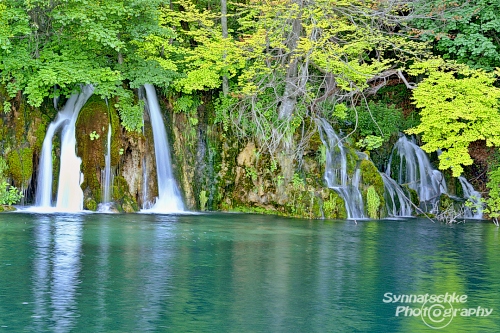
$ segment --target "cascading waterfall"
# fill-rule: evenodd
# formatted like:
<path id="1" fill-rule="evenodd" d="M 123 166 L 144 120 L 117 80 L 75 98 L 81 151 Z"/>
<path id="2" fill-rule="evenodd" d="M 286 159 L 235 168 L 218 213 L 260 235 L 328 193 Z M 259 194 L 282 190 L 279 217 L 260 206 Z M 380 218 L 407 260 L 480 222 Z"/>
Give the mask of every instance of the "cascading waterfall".
<path id="1" fill-rule="evenodd" d="M 391 178 L 391 166 L 395 155 L 399 157 L 399 164 L 398 169 L 392 178 L 396 179 L 399 184 L 405 184 L 417 192 L 421 202 L 432 202 L 438 199 L 441 193 L 447 193 L 447 188 L 442 173 L 434 169 L 430 163 L 429 159 L 424 151 L 417 145 L 404 136 L 401 136 L 394 146 L 387 168 L 386 173 Z"/>
<path id="2" fill-rule="evenodd" d="M 399 184 L 394 180 L 384 173 L 380 173 L 382 177 L 384 184 L 384 197 L 386 205 L 388 216 L 395 217 L 407 217 L 412 216 L 412 206 L 409 197 L 409 195 L 405 193 Z"/>
<path id="3" fill-rule="evenodd" d="M 430 207 L 435 208 L 441 194 L 448 194 L 446 183 L 441 172 L 433 168 L 426 153 L 417 145 L 406 137 L 402 135 L 394 146 L 393 151 L 389 160 L 386 173 L 382 173 L 384 181 L 386 196 L 386 207 L 390 216 L 410 216 L 412 211 L 408 197 L 410 196 L 404 193 L 399 184 L 405 184 L 410 188 L 417 192 L 422 208 Z M 462 176 L 458 178 L 462 186 L 463 190 L 464 198 L 469 200 L 473 204 L 474 208 L 465 207 L 465 213 L 464 218 L 481 219 L 482 215 L 481 194 L 474 190 L 473 186 Z M 391 167 L 398 167 L 395 173 L 391 179 Z M 399 158 L 399 162 L 394 160 L 394 158 Z"/>
<path id="4" fill-rule="evenodd" d="M 360 170 L 356 166 L 352 179 L 349 177 L 347 169 L 348 160 L 345 148 L 337 134 L 329 123 L 324 119 L 318 119 L 319 130 L 322 141 L 326 148 L 326 164 L 324 177 L 328 187 L 336 191 L 343 198 L 349 219 L 357 219 L 366 218 L 364 211 L 364 205 L 361 193 L 359 190 Z"/>
<path id="5" fill-rule="evenodd" d="M 107 144 L 107 149 L 105 157 L 105 168 L 104 172 L 103 193 L 103 202 L 108 204 L 111 200 L 111 186 L 112 180 L 111 165 L 111 138 L 112 130 L 111 125 L 110 123 L 108 127 Z"/>
<path id="6" fill-rule="evenodd" d="M 109 123 L 108 128 L 107 140 L 106 145 L 105 164 L 105 168 L 102 173 L 102 201 L 98 209 L 99 211 L 106 212 L 110 210 L 111 202 L 111 193 L 113 178 L 111 167 L 111 144 L 112 130 L 111 123 Z"/>
<path id="7" fill-rule="evenodd" d="M 184 211 L 184 206 L 172 172 L 169 149 L 166 132 L 154 86 L 147 84 L 144 87 L 146 92 L 147 108 L 149 112 L 152 127 L 156 161 L 156 167 L 158 182 L 158 196 L 155 203 L 151 209 L 145 211 L 164 213 L 180 212 Z"/>
<path id="8" fill-rule="evenodd" d="M 148 185 L 149 180 L 148 173 L 148 161 L 147 156 L 144 156 L 142 160 L 142 179 L 143 183 L 142 190 L 142 209 L 146 210 L 151 208 L 152 204 L 149 199 L 149 195 L 148 191 L 149 187 Z M 144 99 L 144 97 L 141 91 L 139 91 L 139 97 Z M 144 120 L 144 116 L 143 119 L 143 135 L 145 135 Z"/>
<path id="9" fill-rule="evenodd" d="M 88 99 L 92 94 L 94 89 L 92 85 L 87 85 L 82 88 L 81 93 L 72 95 L 68 100 L 63 108 L 58 114 L 55 120 L 49 126 L 42 147 L 41 157 L 39 164 L 37 188 L 35 206 L 43 208 L 48 208 L 52 207 L 52 184 L 53 180 L 52 153 L 52 143 L 55 132 L 61 129 L 61 143 L 60 170 L 56 206 L 56 211 L 79 211 L 83 209 L 83 192 L 80 187 L 82 175 L 80 171 L 81 160 L 76 154 L 76 144 L 75 127 L 79 112 Z"/>
<path id="10" fill-rule="evenodd" d="M 151 208 L 151 204 L 148 200 L 148 182 L 147 161 L 146 157 L 144 157 L 143 160 L 143 180 L 142 197 L 143 209 L 149 209 Z"/>
<path id="11" fill-rule="evenodd" d="M 465 207 L 464 218 L 475 219 L 482 219 L 483 215 L 483 207 L 481 201 L 481 193 L 475 190 L 471 184 L 467 180 L 467 179 L 462 176 L 458 177 L 458 178 L 462 186 L 464 198 L 468 200 L 472 203 L 473 207 Z"/>

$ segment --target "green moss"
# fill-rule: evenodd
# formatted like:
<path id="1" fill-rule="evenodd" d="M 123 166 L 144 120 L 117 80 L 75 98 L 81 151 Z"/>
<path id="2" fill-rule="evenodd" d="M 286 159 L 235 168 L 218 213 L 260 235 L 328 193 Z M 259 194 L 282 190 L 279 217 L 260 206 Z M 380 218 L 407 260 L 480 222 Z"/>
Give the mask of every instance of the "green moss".
<path id="1" fill-rule="evenodd" d="M 92 96 L 80 111 L 76 124 L 77 153 L 82 160 L 82 172 L 84 175 L 84 181 L 81 186 L 84 191 L 85 195 L 84 201 L 91 203 L 92 201 L 96 203 L 100 201 L 101 193 L 100 174 L 105 165 L 104 157 L 106 151 L 108 126 L 110 117 L 108 113 L 108 107 L 103 99 L 98 96 Z M 87 209 L 93 210 L 93 203 Z"/>
<path id="2" fill-rule="evenodd" d="M 205 190 L 201 190 L 203 191 L 200 191 L 199 199 L 199 203 L 200 209 L 201 211 L 205 211 L 207 207 L 206 205 L 208 200 L 207 195 L 206 197 L 207 192 Z"/>
<path id="3" fill-rule="evenodd" d="M 17 150 L 13 150 L 9 152 L 7 157 L 7 161 L 9 168 L 9 172 L 13 179 L 16 186 L 18 187 L 27 188 L 33 172 L 33 152 L 31 148 L 24 148 Z"/>
<path id="4" fill-rule="evenodd" d="M 85 209 L 92 211 L 96 211 L 98 206 L 95 200 L 90 198 L 87 198 L 84 202 Z"/>
<path id="5" fill-rule="evenodd" d="M 327 190 L 327 198 L 323 202 L 323 210 L 324 218 L 329 219 L 347 219 L 347 213 L 345 208 L 345 204 L 342 198 L 338 194 L 338 193 L 332 190 Z"/>
<path id="6" fill-rule="evenodd" d="M 348 175 L 352 176 L 354 174 L 359 158 L 355 149 L 349 146 L 345 146 L 346 157 L 347 161 L 347 171 Z"/>
<path id="7" fill-rule="evenodd" d="M 363 160 L 360 162 L 361 178 L 362 188 L 364 189 L 362 193 L 363 199 L 366 204 L 367 213 L 370 218 L 378 218 L 386 216 L 385 207 L 384 190 L 385 192 L 383 179 L 379 171 L 371 160 Z M 376 194 L 379 200 L 378 209 L 376 214 L 374 210 L 376 208 L 368 205 L 368 201 L 372 199 L 371 205 L 373 205 L 376 200 L 374 195 Z M 374 191 L 376 193 L 370 193 L 369 195 L 368 191 Z M 370 187 L 374 188 L 370 190 Z"/>
<path id="8" fill-rule="evenodd" d="M 4 122 L 3 118 L 0 118 L 0 142 L 5 140 L 7 137 L 7 127 Z"/>
<path id="9" fill-rule="evenodd" d="M 375 219 L 379 218 L 380 214 L 379 215 L 379 210 L 381 202 L 381 199 L 377 193 L 374 186 L 369 186 L 367 190 L 366 198 L 367 196 L 366 204 L 368 216 L 373 219 Z"/>
<path id="10" fill-rule="evenodd" d="M 420 202 L 417 191 L 411 188 L 406 184 L 403 184 L 402 187 L 403 188 L 413 204 L 413 205 L 418 206 L 419 206 Z"/>
<path id="11" fill-rule="evenodd" d="M 0 212 L 7 212 L 14 211 L 17 209 L 11 205 L 0 205 Z"/>
<path id="12" fill-rule="evenodd" d="M 450 208 L 451 207 L 453 207 L 453 201 L 448 195 L 443 193 L 443 194 L 440 195 L 439 200 L 439 211 L 444 211 Z"/>
<path id="13" fill-rule="evenodd" d="M 381 176 L 379 171 L 373 163 L 369 160 L 362 160 L 360 163 L 361 176 L 361 180 L 364 185 L 373 185 L 377 191 L 378 195 L 383 194 L 384 185 L 382 176 Z"/>
<path id="14" fill-rule="evenodd" d="M 17 117 L 14 119 L 15 141 L 17 143 L 21 143 L 25 137 L 26 129 L 25 109 L 25 105 L 24 102 L 21 102 L 15 115 Z"/>
<path id="15" fill-rule="evenodd" d="M 279 211 L 272 209 L 262 207 L 254 206 L 249 206 L 237 205 L 239 206 L 231 207 L 228 211 L 247 213 L 263 214 L 267 215 L 282 215 Z"/>
<path id="16" fill-rule="evenodd" d="M 116 204 L 116 208 L 121 212 L 135 212 L 139 210 L 138 204 L 135 200 L 131 195 L 129 191 L 129 186 L 124 177 L 120 176 L 114 177 L 112 196 L 113 200 Z"/>
<path id="17" fill-rule="evenodd" d="M 45 136 L 47 128 L 47 124 L 49 123 L 49 119 L 46 115 L 40 114 L 40 122 L 37 127 L 35 131 L 34 135 L 36 139 L 35 143 L 34 148 L 37 152 L 42 150 L 43 143 Z"/>

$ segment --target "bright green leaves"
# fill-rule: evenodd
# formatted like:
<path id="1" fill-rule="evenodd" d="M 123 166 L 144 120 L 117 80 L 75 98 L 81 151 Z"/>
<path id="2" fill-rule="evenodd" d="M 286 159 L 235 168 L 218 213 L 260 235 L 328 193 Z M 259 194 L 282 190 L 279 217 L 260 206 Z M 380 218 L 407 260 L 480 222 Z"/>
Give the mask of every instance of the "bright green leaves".
<path id="1" fill-rule="evenodd" d="M 128 130 L 138 130 L 142 125 L 142 109 L 132 101 L 132 91 L 125 92 L 123 87 L 137 88 L 145 83 L 150 83 L 164 88 L 169 86 L 173 79 L 178 77 L 175 66 L 165 69 L 166 59 L 142 57 L 136 50 L 145 43 L 147 37 L 153 35 L 167 36 L 169 30 L 159 26 L 160 8 L 164 2 L 160 0 L 105 0 L 97 1 L 75 0 L 56 1 L 34 0 L 25 1 L 7 0 L 0 5 L 0 83 L 4 83 L 11 98 L 21 90 L 31 105 L 40 105 L 44 99 L 59 95 L 68 95 L 78 89 L 81 84 L 93 84 L 95 88 L 94 93 L 106 98 L 117 97 L 122 122 Z"/>
<path id="2" fill-rule="evenodd" d="M 12 46 L 11 38 L 22 38 L 30 33 L 29 22 L 28 17 L 22 8 L 11 7 L 2 2 L 0 5 L 0 49 L 2 53 L 10 53 Z"/>
<path id="3" fill-rule="evenodd" d="M 160 66 L 166 70 L 183 73 L 173 81 L 173 88 L 178 91 L 189 94 L 193 92 L 217 88 L 221 86 L 222 76 L 233 77 L 239 68 L 243 67 L 245 63 L 240 51 L 232 38 L 222 38 L 221 28 L 215 23 L 220 19 L 220 14 L 200 9 L 189 0 L 182 0 L 175 3 L 173 9 L 165 7 L 162 12 L 160 23 L 165 33 L 161 34 L 149 34 L 144 43 L 138 44 L 138 51 L 144 58 L 157 61 Z"/>
<path id="4" fill-rule="evenodd" d="M 134 103 L 134 95 L 132 91 L 124 89 L 122 87 L 118 87 L 114 94 L 117 98 L 117 102 L 114 106 L 116 107 L 119 112 L 120 117 L 122 125 L 127 131 L 140 131 L 143 125 L 143 117 L 144 103 L 145 102 L 141 101 L 137 104 Z"/>
<path id="5" fill-rule="evenodd" d="M 33 61 L 32 69 L 33 73 L 23 82 L 24 86 L 23 92 L 28 96 L 29 103 L 36 106 L 40 105 L 45 97 L 53 97 L 54 86 L 58 86 L 58 94 L 69 95 L 81 84 L 94 84 L 96 88 L 95 93 L 107 97 L 111 97 L 110 94 L 114 90 L 117 83 L 121 81 L 122 77 L 120 73 L 108 67 L 102 67 L 94 59 L 90 59 L 86 53 L 73 48 L 56 52 L 49 52 L 49 55 L 43 53 L 40 58 Z"/>
<path id="6" fill-rule="evenodd" d="M 489 177 L 489 181 L 486 185 L 489 191 L 489 197 L 483 201 L 487 204 L 487 208 L 483 212 L 487 214 L 492 218 L 494 218 L 498 223 L 498 219 L 500 216 L 500 166 L 490 171 L 488 175 Z"/>
<path id="7" fill-rule="evenodd" d="M 362 137 L 373 136 L 378 136 L 382 138 L 382 141 L 388 141 L 391 135 L 399 132 L 403 130 L 404 120 L 402 110 L 389 105 L 383 102 L 374 102 L 370 101 L 367 105 L 349 109 L 348 120 L 352 123 L 351 127 L 357 126 L 358 131 Z"/>
<path id="8" fill-rule="evenodd" d="M 451 169 L 454 176 L 460 176 L 464 165 L 471 165 L 473 161 L 468 152 L 469 143 L 478 140 L 485 140 L 488 146 L 500 146 L 500 115 L 499 111 L 500 103 L 500 89 L 494 86 L 495 76 L 480 70 L 473 70 L 467 67 L 458 65 L 452 66 L 447 66 L 442 62 L 435 62 L 427 70 L 428 77 L 422 81 L 414 91 L 413 99 L 417 107 L 421 109 L 421 124 L 407 131 L 410 134 L 422 134 L 422 140 L 426 143 L 421 147 L 428 152 L 443 150 L 439 157 L 440 163 L 440 169 Z M 416 72 L 422 72 L 422 65 Z"/>

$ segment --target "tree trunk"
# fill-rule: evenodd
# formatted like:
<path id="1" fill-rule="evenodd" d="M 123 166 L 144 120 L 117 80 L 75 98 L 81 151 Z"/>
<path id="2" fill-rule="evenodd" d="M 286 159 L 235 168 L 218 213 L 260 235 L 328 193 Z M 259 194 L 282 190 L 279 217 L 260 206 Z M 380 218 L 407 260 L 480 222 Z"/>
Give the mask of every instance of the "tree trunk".
<path id="1" fill-rule="evenodd" d="M 289 62 L 286 75 L 285 84 L 285 90 L 283 96 L 282 102 L 279 109 L 279 119 L 286 119 L 290 117 L 294 111 L 297 100 L 297 95 L 299 92 L 299 85 L 298 69 L 300 61 L 298 58 L 295 58 L 295 52 L 302 30 L 302 22 L 300 16 L 292 20 L 292 31 L 287 44 L 289 51 Z M 303 4 L 301 0 L 297 0 L 297 2 L 301 8 Z M 301 75 L 304 69 L 302 68 Z"/>
<path id="2" fill-rule="evenodd" d="M 221 20 L 222 32 L 222 36 L 225 40 L 228 36 L 227 15 L 227 0 L 221 0 Z M 228 92 L 229 92 L 228 79 L 227 75 L 224 75 L 222 79 L 223 79 L 222 86 L 224 96 L 227 96 Z M 223 57 L 225 61 L 226 56 L 225 53 Z"/>

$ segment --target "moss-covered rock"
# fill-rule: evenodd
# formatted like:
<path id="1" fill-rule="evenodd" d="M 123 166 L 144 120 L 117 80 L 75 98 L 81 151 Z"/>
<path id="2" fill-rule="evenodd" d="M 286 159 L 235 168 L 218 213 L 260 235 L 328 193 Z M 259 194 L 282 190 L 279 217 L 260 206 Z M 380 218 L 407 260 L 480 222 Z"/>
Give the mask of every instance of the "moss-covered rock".
<path id="1" fill-rule="evenodd" d="M 323 209 L 324 218 L 331 219 L 347 219 L 347 213 L 343 199 L 339 195 L 338 193 L 333 190 L 329 189 L 325 189 L 323 192 L 323 205 L 322 209 Z"/>
<path id="2" fill-rule="evenodd" d="M 410 199 L 410 200 L 413 205 L 418 207 L 420 203 L 420 200 L 417 191 L 411 188 L 410 188 L 408 184 L 403 184 L 402 187 Z"/>
<path id="3" fill-rule="evenodd" d="M 80 111 L 76 124 L 77 155 L 82 159 L 81 170 L 84 176 L 84 182 L 80 185 L 84 193 L 84 205 L 86 209 L 93 210 L 97 209 L 97 204 L 101 199 L 101 174 L 105 166 L 105 159 L 107 140 L 106 141 L 110 120 L 110 114 L 111 110 L 103 99 L 94 95 L 88 101 Z"/>
<path id="4" fill-rule="evenodd" d="M 129 185 L 125 179 L 125 178 L 121 176 L 114 177 L 112 196 L 114 202 L 118 211 L 123 212 L 137 212 L 139 209 L 138 205 L 135 199 L 131 195 L 129 189 Z"/>
<path id="5" fill-rule="evenodd" d="M 31 179 L 33 171 L 33 153 L 32 149 L 27 147 L 10 151 L 7 156 L 8 171 L 12 178 L 16 187 L 23 188 L 27 188 Z"/>
<path id="6" fill-rule="evenodd" d="M 381 198 L 378 194 L 373 185 L 371 185 L 367 188 L 366 195 L 366 210 L 369 218 L 376 219 L 380 218 L 380 210 Z"/>
<path id="7" fill-rule="evenodd" d="M 371 160 L 365 159 L 360 161 L 359 167 L 361 172 L 361 180 L 362 196 L 365 203 L 365 208 L 367 215 L 371 218 L 378 218 L 385 217 L 387 214 L 385 205 L 384 192 L 385 191 L 383 179 L 379 171 Z M 370 190 L 373 193 L 369 193 Z M 375 203 L 377 204 L 375 208 Z"/>
<path id="8" fill-rule="evenodd" d="M 84 201 L 84 208 L 91 211 L 97 211 L 98 205 L 96 201 L 94 199 L 90 198 L 86 198 Z"/>
<path id="9" fill-rule="evenodd" d="M 11 205 L 0 205 L 0 212 L 5 212 L 16 211 L 17 209 Z"/>

